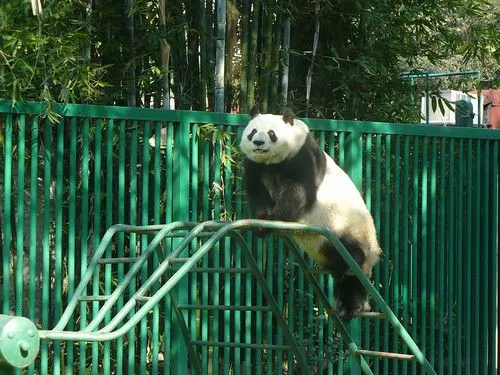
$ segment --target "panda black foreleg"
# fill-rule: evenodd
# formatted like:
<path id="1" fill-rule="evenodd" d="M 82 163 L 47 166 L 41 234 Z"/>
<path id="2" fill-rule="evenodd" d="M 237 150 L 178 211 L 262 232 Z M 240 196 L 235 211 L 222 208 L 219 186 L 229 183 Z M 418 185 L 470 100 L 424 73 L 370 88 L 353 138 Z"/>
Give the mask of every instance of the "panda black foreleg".
<path id="1" fill-rule="evenodd" d="M 364 287 L 358 278 L 354 275 L 344 274 L 341 278 L 335 281 L 335 297 L 338 302 L 338 315 L 344 320 L 348 320 L 353 319 L 354 313 L 362 311 L 369 311 L 368 295 Z"/>
<path id="2" fill-rule="evenodd" d="M 282 184 L 279 189 L 279 194 L 274 206 L 269 215 L 269 220 L 276 220 L 293 222 L 299 220 L 303 215 L 310 200 L 311 200 L 308 196 L 307 191 L 304 185 L 299 183 L 289 182 L 285 184 Z"/>

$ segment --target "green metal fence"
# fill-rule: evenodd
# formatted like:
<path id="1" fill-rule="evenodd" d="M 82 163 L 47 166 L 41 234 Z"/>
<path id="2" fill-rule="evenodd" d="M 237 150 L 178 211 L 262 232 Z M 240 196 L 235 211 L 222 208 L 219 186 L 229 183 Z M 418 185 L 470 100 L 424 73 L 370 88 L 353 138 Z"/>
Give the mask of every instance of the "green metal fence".
<path id="1" fill-rule="evenodd" d="M 239 115 L 75 105 L 53 105 L 50 109 L 39 103 L 17 104 L 0 100 L 0 165 L 1 313 L 27 316 L 45 330 L 56 325 L 104 232 L 115 223 L 142 225 L 169 223 L 175 221 L 233 220 L 247 216 L 240 176 L 237 138 L 248 118 Z M 322 120 L 307 120 L 323 147 L 347 170 L 362 191 L 375 218 L 385 256 L 375 271 L 374 284 L 440 374 L 495 374 L 498 277 L 498 183 L 500 131 Z M 42 342 L 39 358 L 27 373 L 126 374 L 130 373 L 175 374 L 186 373 L 188 358 L 169 298 L 164 301 L 123 338 L 103 343 Z M 263 345 L 240 347 L 205 346 L 201 347 L 203 372 L 220 373 L 292 373 L 294 365 L 280 348 L 283 333 L 275 330 L 272 316 L 263 310 L 191 310 L 187 313 L 192 336 L 202 341 L 258 342 Z M 330 323 L 324 320 L 308 283 L 281 242 L 250 238 L 255 256 L 280 307 L 288 313 L 288 324 L 301 342 L 312 373 L 343 373 L 349 366 L 346 351 Z M 213 256 L 200 265 L 214 271 L 190 274 L 177 288 L 179 303 L 186 306 L 197 304 L 263 306 L 263 292 L 253 279 L 244 273 L 216 271 L 241 267 L 234 244 L 229 238 L 217 246 Z M 351 324 L 363 347 L 389 351 L 401 351 L 400 344 L 384 321 L 365 320 Z M 106 251 L 108 257 L 133 257 L 143 253 L 151 239 L 150 235 L 122 234 Z M 119 265 L 107 264 L 94 277 L 87 295 L 107 294 L 132 265 L 127 263 Z M 101 301 L 83 301 L 67 327 L 84 329 L 96 313 Z M 416 365 L 373 358 L 374 373 L 417 373 Z M 149 262 L 123 296 L 131 295 L 160 261 L 156 258 Z M 332 279 L 327 276 L 319 276 L 330 299 L 333 295 Z M 172 239 L 163 246 L 167 253 L 178 240 Z"/>

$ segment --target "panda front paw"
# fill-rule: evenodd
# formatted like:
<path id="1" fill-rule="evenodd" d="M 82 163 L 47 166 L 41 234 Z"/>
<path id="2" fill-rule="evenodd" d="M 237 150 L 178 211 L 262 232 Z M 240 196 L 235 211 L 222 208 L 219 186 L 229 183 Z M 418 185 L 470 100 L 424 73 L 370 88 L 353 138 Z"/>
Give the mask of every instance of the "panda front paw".
<path id="1" fill-rule="evenodd" d="M 271 215 L 271 211 L 273 211 L 269 208 L 263 208 L 265 209 L 258 210 L 256 213 L 256 218 L 260 220 L 269 220 Z"/>
<path id="2" fill-rule="evenodd" d="M 270 220 L 271 210 L 272 209 L 266 208 L 259 210 L 256 213 L 256 219 L 261 220 Z M 261 238 L 266 237 L 269 233 L 269 229 L 265 228 L 254 228 L 253 232 L 255 233 L 257 237 Z"/>
<path id="3" fill-rule="evenodd" d="M 365 303 L 354 306 L 340 304 L 339 308 L 338 309 L 338 314 L 341 319 L 345 321 L 349 321 L 354 318 L 354 314 L 361 312 L 370 311 L 370 307 L 367 301 L 365 301 Z"/>

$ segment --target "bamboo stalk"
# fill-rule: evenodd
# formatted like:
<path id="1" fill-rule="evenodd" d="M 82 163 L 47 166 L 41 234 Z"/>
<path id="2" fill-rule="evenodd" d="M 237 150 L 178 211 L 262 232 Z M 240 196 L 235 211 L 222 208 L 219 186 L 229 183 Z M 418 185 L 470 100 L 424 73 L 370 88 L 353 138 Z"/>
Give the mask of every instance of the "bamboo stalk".
<path id="1" fill-rule="evenodd" d="M 240 31 L 241 38 L 241 65 L 240 88 L 240 92 L 239 105 L 241 113 L 246 113 L 249 111 L 248 98 L 248 80 L 249 52 L 249 42 L 250 44 L 249 36 L 250 24 L 249 17 L 250 9 L 249 4 L 249 0 L 243 0 L 241 7 L 241 33 Z"/>
<path id="2" fill-rule="evenodd" d="M 261 104 L 263 112 L 268 112 L 270 106 L 272 65 L 273 31 L 273 13 L 268 7 L 263 14 L 262 19 L 262 24 L 264 44 L 263 43 L 262 57 L 261 84 L 260 96 L 259 100 Z"/>
<path id="3" fill-rule="evenodd" d="M 171 48 L 169 43 L 163 38 L 160 45 L 160 60 L 162 77 L 161 80 L 161 90 L 162 102 L 163 108 L 170 109 L 170 97 L 169 74 L 169 70 L 170 52 Z M 165 0 L 159 0 L 159 16 L 161 29 L 164 34 L 166 30 L 166 19 L 165 4 Z"/>
<path id="4" fill-rule="evenodd" d="M 127 96 L 126 100 L 129 107 L 136 107 L 136 82 L 135 43 L 135 39 L 134 16 L 132 11 L 134 2 L 134 0 L 125 0 L 125 22 L 126 28 L 128 35 L 127 47 L 128 56 L 125 56 L 129 62 L 129 66 L 126 73 L 126 88 Z"/>
<path id="5" fill-rule="evenodd" d="M 257 58 L 257 41 L 259 38 L 258 30 L 259 32 L 259 24 L 258 24 L 260 9 L 260 0 L 252 0 L 252 12 L 250 18 L 252 20 L 251 27 L 251 33 L 250 42 L 249 55 L 252 60 L 248 63 L 248 108 L 252 107 L 255 103 L 255 96 L 256 74 L 256 69 L 258 61 Z"/>
<path id="6" fill-rule="evenodd" d="M 289 16 L 285 21 L 283 28 L 283 58 L 282 56 L 283 65 L 281 73 L 281 97 L 282 105 L 286 106 L 288 99 L 288 94 L 289 72 L 289 64 L 290 60 L 289 56 L 290 42 L 290 38 L 291 24 Z"/>
<path id="7" fill-rule="evenodd" d="M 317 47 L 319 36 L 320 28 L 319 15 L 320 7 L 320 3 L 318 0 L 315 5 L 315 16 L 316 20 L 315 25 L 315 30 L 313 38 L 313 42 L 311 62 L 308 71 L 306 78 L 306 118 L 309 114 L 310 98 L 310 93 L 314 63 Z"/>
<path id="8" fill-rule="evenodd" d="M 234 68 L 236 63 L 235 57 L 237 52 L 239 36 L 238 33 L 239 11 L 235 4 L 231 1 L 227 3 L 226 11 L 226 36 L 225 40 L 226 44 L 225 63 L 225 86 L 226 108 L 226 112 L 231 112 L 233 100 L 235 95 L 233 83 L 235 80 L 235 75 L 236 69 Z"/>
<path id="9" fill-rule="evenodd" d="M 216 49 L 215 83 L 215 112 L 224 112 L 224 77 L 225 55 L 226 22 L 226 0 L 217 0 L 216 4 L 217 26 Z"/>
<path id="10" fill-rule="evenodd" d="M 272 34 L 271 55 L 270 88 L 270 98 L 269 102 L 271 111 L 277 111 L 281 106 L 281 101 L 279 87 L 280 79 L 279 75 L 280 65 L 280 60 L 282 25 L 283 19 L 281 7 L 282 1 L 279 2 L 280 7 L 277 9 L 275 18 L 271 17 L 272 23 Z"/>
<path id="11" fill-rule="evenodd" d="M 199 41 L 200 49 L 200 71 L 201 81 L 200 96 L 202 101 L 201 104 L 201 109 L 206 111 L 208 103 L 208 97 L 209 75 L 208 68 L 209 62 L 207 46 L 208 31 L 205 0 L 200 0 L 199 5 L 200 23 L 199 21 L 200 33 L 200 37 Z"/>

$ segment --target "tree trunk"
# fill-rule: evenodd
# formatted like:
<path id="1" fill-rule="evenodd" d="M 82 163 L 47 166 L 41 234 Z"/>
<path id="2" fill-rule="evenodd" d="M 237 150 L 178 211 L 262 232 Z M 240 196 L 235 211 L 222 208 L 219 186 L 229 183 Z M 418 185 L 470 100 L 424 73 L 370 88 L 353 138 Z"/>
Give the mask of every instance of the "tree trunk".
<path id="1" fill-rule="evenodd" d="M 161 81 L 161 92 L 163 108 L 170 109 L 170 97 L 169 74 L 170 45 L 166 40 L 166 19 L 165 0 L 159 0 L 159 15 L 161 32 L 164 37 L 161 43 L 160 48 L 160 56 L 161 72 L 162 76 Z"/>
<path id="2" fill-rule="evenodd" d="M 315 30 L 313 40 L 312 53 L 310 65 L 308 71 L 306 78 L 306 117 L 309 116 L 310 96 L 310 92 L 312 81 L 312 77 L 315 57 L 318 43 L 320 27 L 319 17 L 320 5 L 319 0 L 315 6 L 315 16 L 316 20 L 315 25 Z"/>
<path id="3" fill-rule="evenodd" d="M 236 54 L 238 46 L 238 29 L 239 13 L 237 8 L 233 1 L 228 1 L 227 5 L 226 22 L 227 25 L 226 30 L 226 44 L 225 79 L 226 112 L 232 112 L 235 96 L 234 83 L 236 79 L 235 74 L 236 68 L 235 70 L 236 61 L 234 58 Z"/>
<path id="4" fill-rule="evenodd" d="M 215 73 L 215 54 L 216 56 L 215 47 L 215 43 L 211 42 L 214 40 L 216 32 L 215 19 L 213 10 L 214 6 L 214 0 L 206 0 L 206 20 L 205 24 L 207 41 L 206 46 L 206 59 L 204 63 L 206 71 L 207 77 L 207 95 L 208 109 L 213 111 L 215 107 L 215 93 L 214 95 L 215 87 L 214 81 Z"/>
<path id="5" fill-rule="evenodd" d="M 87 32 L 89 36 L 89 37 L 88 41 L 84 42 L 83 49 L 83 53 L 84 59 L 90 62 L 91 60 L 91 45 L 90 38 L 92 31 L 89 21 L 92 15 L 92 4 L 93 0 L 87 0 L 85 4 L 85 20 L 87 23 Z"/>
<path id="6" fill-rule="evenodd" d="M 209 66 L 210 62 L 208 56 L 207 46 L 208 32 L 206 12 L 205 0 L 199 0 L 199 7 L 200 21 L 199 25 L 200 35 L 199 39 L 200 49 L 200 71 L 201 85 L 200 90 L 201 110 L 207 110 L 207 100 L 208 94 L 207 89 L 210 84 L 209 79 Z"/>
<path id="7" fill-rule="evenodd" d="M 173 53 L 171 54 L 172 64 L 172 87 L 174 95 L 176 109 L 189 109 L 189 104 L 186 97 L 186 80 L 187 72 L 189 68 L 187 56 L 187 48 L 186 31 L 187 23 L 185 9 L 183 2 L 181 0 L 177 0 L 174 7 L 173 16 L 176 31 L 176 41 L 173 47 Z"/>
<path id="8" fill-rule="evenodd" d="M 275 21 L 271 24 L 272 30 L 271 58 L 270 94 L 269 107 L 268 109 L 272 112 L 278 111 L 282 105 L 279 88 L 280 80 L 279 81 L 280 60 L 282 25 L 282 14 L 281 7 L 276 12 L 276 16 Z"/>
<path id="9" fill-rule="evenodd" d="M 241 54 L 241 64 L 240 87 L 239 107 L 241 113 L 248 113 L 249 109 L 248 102 L 248 79 L 249 53 L 248 55 L 249 47 L 249 32 L 250 28 L 249 17 L 250 9 L 249 4 L 249 0 L 243 0 L 241 8 Z"/>
<path id="10" fill-rule="evenodd" d="M 224 75 L 225 53 L 225 45 L 226 11 L 226 0 L 217 0 L 216 3 L 217 22 L 216 45 L 216 56 L 215 79 L 215 112 L 224 112 Z"/>
<path id="11" fill-rule="evenodd" d="M 290 38 L 290 18 L 287 18 L 284 24 L 283 29 L 283 59 L 282 57 L 283 64 L 281 78 L 281 96 L 282 106 L 287 106 L 288 94 L 289 70 L 289 66 L 290 58 L 289 60 Z"/>
<path id="12" fill-rule="evenodd" d="M 261 108 L 263 112 L 268 112 L 270 108 L 270 95 L 272 71 L 272 56 L 273 24 L 273 12 L 269 9 L 263 9 L 262 20 L 262 36 L 264 40 L 262 52 L 262 61 L 260 79 L 260 96 L 259 100 L 261 104 Z"/>
<path id="13" fill-rule="evenodd" d="M 137 102 L 136 97 L 136 68 L 135 41 L 134 18 L 132 10 L 133 8 L 133 0 L 125 0 L 125 24 L 127 32 L 128 40 L 126 61 L 130 62 L 127 70 L 126 68 L 126 73 L 125 79 L 126 83 L 127 101 L 127 106 L 131 107 L 135 107 Z"/>
<path id="14" fill-rule="evenodd" d="M 197 5 L 193 2 L 186 2 L 186 16 L 188 24 L 187 33 L 187 57 L 189 69 L 187 71 L 187 91 L 186 93 L 190 103 L 190 109 L 199 110 L 205 107 L 202 103 L 203 101 L 201 94 L 201 84 L 199 54 L 199 32 L 197 31 L 199 26 L 199 14 Z"/>
<path id="15" fill-rule="evenodd" d="M 252 107 L 255 103 L 256 72 L 257 64 L 258 66 L 257 47 L 257 42 L 259 38 L 258 32 L 259 26 L 260 0 L 253 0 L 252 3 L 253 12 L 250 18 L 252 20 L 251 25 L 251 32 L 249 53 L 248 70 L 248 108 Z"/>

